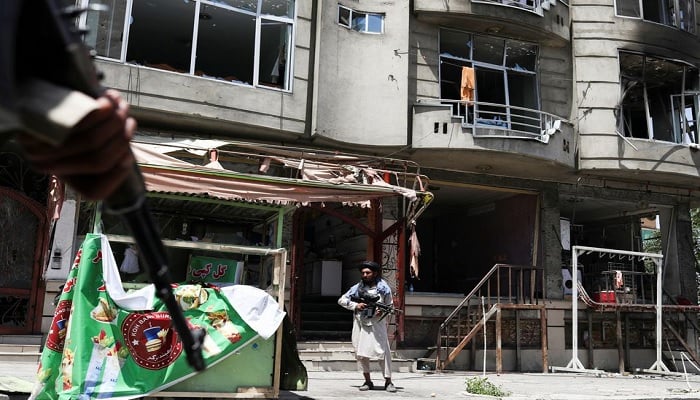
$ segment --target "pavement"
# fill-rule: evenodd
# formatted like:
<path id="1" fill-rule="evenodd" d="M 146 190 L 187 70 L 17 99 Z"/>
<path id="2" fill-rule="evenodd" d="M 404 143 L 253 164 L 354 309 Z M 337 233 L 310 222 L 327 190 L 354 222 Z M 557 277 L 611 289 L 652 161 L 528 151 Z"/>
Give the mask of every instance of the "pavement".
<path id="1" fill-rule="evenodd" d="M 510 393 L 500 398 L 507 400 L 593 400 L 612 399 L 635 400 L 660 399 L 700 399 L 700 375 L 672 376 L 646 374 L 626 375 L 604 373 L 597 375 L 563 372 L 551 373 L 524 373 L 486 374 L 487 381 Z M 467 393 L 465 379 L 482 378 L 481 372 L 437 372 L 393 373 L 393 381 L 397 389 L 396 394 L 383 391 L 383 380 L 378 373 L 372 373 L 376 389 L 363 392 L 357 390 L 364 380 L 359 372 L 308 371 L 308 391 L 281 391 L 279 400 L 317 400 L 352 399 L 390 400 L 407 399 L 493 399 L 498 398 Z M 26 393 L 8 390 L 2 383 L 17 388 L 19 383 L 33 383 L 37 364 L 24 362 L 5 362 L 0 365 L 0 392 L 9 394 L 11 400 L 22 400 L 28 397 Z"/>
<path id="2" fill-rule="evenodd" d="M 499 387 L 510 394 L 499 398 L 510 400 L 579 400 L 620 399 L 632 400 L 661 399 L 700 399 L 700 376 L 696 375 L 683 376 L 637 375 L 601 374 L 600 376 L 577 373 L 560 372 L 556 373 L 528 373 L 486 374 L 487 381 Z M 363 392 L 357 390 L 364 380 L 359 372 L 309 372 L 308 391 L 281 392 L 280 399 L 291 400 L 372 399 L 377 400 L 417 399 L 493 399 L 498 397 L 484 396 L 467 393 L 465 379 L 482 378 L 482 374 L 475 372 L 442 372 L 394 373 L 392 380 L 397 389 L 396 394 L 383 391 L 383 382 L 378 373 L 373 373 L 375 390 Z"/>

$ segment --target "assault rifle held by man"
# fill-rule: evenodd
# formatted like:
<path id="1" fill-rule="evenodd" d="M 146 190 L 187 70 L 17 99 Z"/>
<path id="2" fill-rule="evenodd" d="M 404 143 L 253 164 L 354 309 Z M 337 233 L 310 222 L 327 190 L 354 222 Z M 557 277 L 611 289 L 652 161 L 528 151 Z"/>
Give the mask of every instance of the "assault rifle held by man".
<path id="1" fill-rule="evenodd" d="M 373 314 L 376 309 L 380 310 L 383 314 L 380 320 L 384 318 L 388 315 L 403 311 L 402 310 L 396 309 L 393 304 L 385 304 L 379 301 L 380 296 L 376 295 L 374 296 L 367 294 L 359 294 L 354 296 L 350 296 L 350 300 L 357 303 L 362 303 L 366 304 L 369 309 L 372 309 L 371 314 Z"/>

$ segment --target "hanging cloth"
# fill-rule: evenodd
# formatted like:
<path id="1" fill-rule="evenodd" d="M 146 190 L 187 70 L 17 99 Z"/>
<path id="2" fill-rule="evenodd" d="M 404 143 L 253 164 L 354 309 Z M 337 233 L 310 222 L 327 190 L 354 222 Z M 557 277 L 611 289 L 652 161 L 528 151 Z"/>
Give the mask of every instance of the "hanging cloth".
<path id="1" fill-rule="evenodd" d="M 624 283 L 622 271 L 618 270 L 616 270 L 615 273 L 614 281 L 614 285 L 615 289 L 621 289 L 624 285 Z"/>
<path id="2" fill-rule="evenodd" d="M 120 271 L 124 273 L 135 274 L 140 272 L 138 257 L 136 249 L 132 246 L 125 249 L 123 262 L 120 267 Z"/>
<path id="3" fill-rule="evenodd" d="M 461 101 L 474 101 L 475 75 L 474 68 L 470 67 L 462 67 L 461 84 L 460 89 Z"/>
<path id="4" fill-rule="evenodd" d="M 412 232 L 409 239 L 410 243 L 410 263 L 409 261 L 411 277 L 418 280 L 419 268 L 418 257 L 420 254 L 420 244 L 419 244 L 415 228 L 415 225 L 411 225 Z"/>

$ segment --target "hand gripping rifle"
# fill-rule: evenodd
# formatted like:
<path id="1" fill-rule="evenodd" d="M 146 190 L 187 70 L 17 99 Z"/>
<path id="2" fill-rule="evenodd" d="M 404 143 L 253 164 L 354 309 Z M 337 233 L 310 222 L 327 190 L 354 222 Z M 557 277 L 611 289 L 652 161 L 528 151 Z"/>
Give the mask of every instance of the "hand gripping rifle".
<path id="1" fill-rule="evenodd" d="M 14 69 L 20 84 L 38 82 L 41 90 L 29 91 L 39 96 L 45 94 L 47 85 L 80 92 L 94 98 L 99 97 L 104 91 L 92 61 L 91 51 L 82 42 L 81 33 L 74 23 L 75 19 L 88 9 L 59 5 L 57 0 L 30 0 L 24 1 L 8 0 L 17 4 L 16 55 Z M 140 250 L 141 255 L 149 271 L 150 277 L 156 288 L 156 295 L 163 301 L 171 316 L 174 326 L 182 341 L 188 362 L 194 369 L 200 371 L 205 368 L 202 353 L 202 347 L 205 331 L 198 328 L 191 330 L 172 292 L 170 276 L 164 249 L 160 236 L 145 201 L 145 185 L 138 167 L 134 162 L 133 171 L 116 192 L 104 201 L 107 211 L 121 216 L 128 225 Z M 42 139 L 57 144 L 61 143 L 59 131 L 70 132 L 59 124 L 52 131 L 51 118 L 41 114 L 41 110 L 21 110 L 30 116 L 22 115 L 23 120 L 44 119 L 42 130 L 32 129 L 34 134 L 43 134 Z M 9 39 L 2 42 L 10 43 Z"/>
<path id="2" fill-rule="evenodd" d="M 353 295 L 350 296 L 350 300 L 357 303 L 363 303 L 367 305 L 370 310 L 370 315 L 374 315 L 375 310 L 379 309 L 382 313 L 382 315 L 379 319 L 380 321 L 390 314 L 394 314 L 403 310 L 396 309 L 393 304 L 385 304 L 379 301 L 381 296 L 377 295 L 373 296 L 366 293 L 363 294 Z"/>

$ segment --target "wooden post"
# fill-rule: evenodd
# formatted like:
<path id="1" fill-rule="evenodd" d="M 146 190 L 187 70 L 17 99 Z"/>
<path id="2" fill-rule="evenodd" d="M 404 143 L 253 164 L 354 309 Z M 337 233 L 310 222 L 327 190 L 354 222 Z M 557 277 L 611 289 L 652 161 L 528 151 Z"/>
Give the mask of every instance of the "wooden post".
<path id="1" fill-rule="evenodd" d="M 594 363 L 594 345 L 592 327 L 593 326 L 592 315 L 590 309 L 586 309 L 586 313 L 588 322 L 588 326 L 587 330 L 588 334 L 588 368 L 592 370 Z"/>
<path id="2" fill-rule="evenodd" d="M 407 244 L 405 224 L 403 219 L 401 219 L 402 224 L 398 231 L 398 237 L 396 275 L 397 292 L 394 303 L 397 308 L 401 310 L 405 310 L 405 303 L 406 261 L 405 253 L 407 253 L 406 248 Z M 396 313 L 397 332 L 398 338 L 401 343 L 405 340 L 405 331 L 404 327 L 405 321 L 405 313 Z"/>
<path id="3" fill-rule="evenodd" d="M 368 237 L 367 259 L 382 264 L 382 245 L 383 241 L 378 238 L 383 230 L 382 225 L 382 219 L 381 202 L 375 199 L 370 201 L 371 206 L 368 210 L 368 224 L 369 230 L 373 233 Z"/>
<path id="4" fill-rule="evenodd" d="M 625 372 L 624 351 L 623 344 L 621 315 L 620 311 L 616 311 L 616 335 L 618 351 L 618 363 L 619 373 L 622 374 Z"/>
<path id="5" fill-rule="evenodd" d="M 297 339 L 299 339 L 301 332 L 301 301 L 305 288 L 305 275 L 303 266 L 304 252 L 304 214 L 309 210 L 301 208 L 294 212 L 292 226 L 292 236 L 290 276 L 290 295 L 289 314 L 296 333 Z M 284 297 L 281 298 L 280 303 L 284 305 Z"/>
<path id="6" fill-rule="evenodd" d="M 501 333 L 502 327 L 502 312 L 500 307 L 498 307 L 496 313 L 496 371 L 497 375 L 502 373 L 502 331 Z M 486 329 L 486 325 L 484 325 L 483 329 Z"/>
<path id="7" fill-rule="evenodd" d="M 476 340 L 471 340 L 471 348 L 469 358 L 469 369 L 474 370 L 476 369 Z"/>
<path id="8" fill-rule="evenodd" d="M 624 317 L 625 325 L 624 324 L 625 330 L 624 340 L 625 342 L 625 365 L 630 365 L 630 369 L 631 368 L 630 351 L 630 325 L 629 314 L 625 313 Z"/>
<path id="9" fill-rule="evenodd" d="M 515 317 L 516 344 L 516 351 L 515 356 L 517 371 L 522 372 L 521 346 L 520 323 L 520 314 L 518 308 L 514 309 Z"/>
<path id="10" fill-rule="evenodd" d="M 547 318 L 546 309 L 544 304 L 540 310 L 541 337 L 542 357 L 543 372 L 545 373 L 548 372 L 548 346 L 547 323 Z"/>

